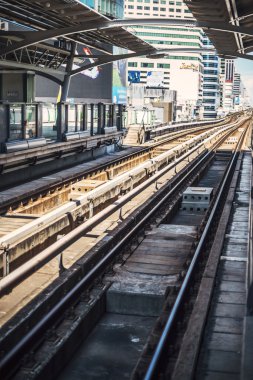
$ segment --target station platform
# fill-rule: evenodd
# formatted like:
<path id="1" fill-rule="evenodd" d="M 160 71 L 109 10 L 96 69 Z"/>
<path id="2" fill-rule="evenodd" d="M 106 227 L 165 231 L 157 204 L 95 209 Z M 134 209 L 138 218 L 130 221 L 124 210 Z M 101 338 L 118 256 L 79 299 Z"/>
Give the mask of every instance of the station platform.
<path id="1" fill-rule="evenodd" d="M 102 154 L 97 157 L 94 155 L 92 160 L 87 159 L 85 162 L 63 170 L 56 171 L 52 174 L 43 176 L 37 179 L 21 184 L 12 187 L 1 191 L 1 186 L 0 189 L 0 209 L 4 210 L 9 205 L 20 202 L 24 197 L 28 199 L 31 198 L 40 191 L 41 193 L 51 191 L 49 190 L 57 185 L 62 186 L 65 181 L 71 181 L 80 176 L 85 175 L 94 169 L 102 165 L 110 164 L 116 159 L 123 158 L 130 154 L 137 153 L 143 149 L 140 147 L 126 147 L 120 151 L 106 154 Z M 1 183 L 2 188 L 4 185 L 4 178 Z M 22 173 L 20 175 L 23 180 L 25 179 Z M 14 181 L 18 181 L 17 176 Z M 48 170 L 48 163 L 47 168 Z"/>

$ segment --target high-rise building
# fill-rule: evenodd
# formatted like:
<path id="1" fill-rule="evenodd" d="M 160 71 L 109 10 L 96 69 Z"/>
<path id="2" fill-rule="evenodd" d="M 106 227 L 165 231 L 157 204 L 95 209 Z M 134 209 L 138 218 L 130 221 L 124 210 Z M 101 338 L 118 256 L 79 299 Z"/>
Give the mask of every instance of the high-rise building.
<path id="1" fill-rule="evenodd" d="M 107 16 L 110 18 L 123 18 L 124 14 L 124 1 L 122 0 L 80 0 L 80 2 L 86 5 L 102 14 Z"/>
<path id="2" fill-rule="evenodd" d="M 219 96 L 220 98 L 219 89 L 219 60 L 218 56 L 211 52 L 209 53 L 203 54 L 203 63 L 204 67 L 203 80 L 203 93 L 202 110 L 204 119 L 211 119 L 217 117 L 217 110 L 219 106 Z M 206 35 L 203 39 L 204 46 L 210 48 L 214 48 L 211 42 Z"/>
<path id="3" fill-rule="evenodd" d="M 219 94 L 218 65 L 218 58 L 214 55 L 206 55 L 203 57 L 201 53 L 178 52 L 172 52 L 169 56 L 153 60 L 144 57 L 129 59 L 128 64 L 129 83 L 131 84 L 131 77 L 139 78 L 139 82 L 151 86 L 158 86 L 168 88 L 177 91 L 177 121 L 201 117 L 210 118 L 216 117 L 217 111 Z M 168 49 L 179 48 L 203 48 L 207 42 L 211 44 L 200 28 L 192 28 L 173 26 L 139 26 L 132 28 L 138 36 L 158 48 L 164 48 Z M 134 18 L 149 17 L 156 17 L 160 18 L 165 17 L 173 18 L 188 19 L 193 17 L 185 3 L 181 1 L 151 0 L 125 0 L 125 17 Z M 204 83 L 205 95 L 203 98 L 203 85 Z"/>
<path id="4" fill-rule="evenodd" d="M 234 76 L 233 89 L 233 93 L 235 102 L 236 102 L 236 98 L 239 98 L 241 94 L 241 85 L 242 87 L 241 75 L 239 73 L 235 72 Z"/>
<path id="5" fill-rule="evenodd" d="M 220 61 L 220 81 L 221 85 L 220 90 L 220 105 L 222 113 L 226 114 L 234 110 L 234 95 L 233 91 L 234 87 L 234 75 L 235 71 L 234 60 L 232 59 L 223 59 L 223 57 Z"/>

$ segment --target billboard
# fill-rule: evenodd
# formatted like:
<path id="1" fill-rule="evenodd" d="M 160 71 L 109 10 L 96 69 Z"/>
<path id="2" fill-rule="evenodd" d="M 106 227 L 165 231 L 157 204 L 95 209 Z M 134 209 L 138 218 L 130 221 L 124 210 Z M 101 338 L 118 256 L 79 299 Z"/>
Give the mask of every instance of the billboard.
<path id="1" fill-rule="evenodd" d="M 162 87 L 164 84 L 164 73 L 161 71 L 156 72 L 154 71 L 149 71 L 151 72 L 147 72 L 147 81 L 146 79 L 147 86 L 156 87 Z"/>
<path id="2" fill-rule="evenodd" d="M 94 67 L 87 70 L 84 70 L 80 73 L 72 77 L 71 79 L 68 97 L 76 101 L 91 102 L 111 102 L 112 71 L 112 63 L 98 67 Z M 36 76 L 36 97 L 42 100 L 48 99 L 51 101 L 55 101 L 59 96 L 60 87 L 55 83 L 40 76 Z M 98 54 L 97 51 L 93 50 L 81 45 L 78 48 L 77 53 L 88 56 L 94 54 Z M 84 57 L 79 60 L 78 64 L 73 64 L 73 70 L 77 69 L 84 64 L 94 63 L 94 59 Z"/>
<path id="3" fill-rule="evenodd" d="M 170 61 L 171 73 L 173 73 L 170 78 L 170 89 L 177 91 L 177 96 L 178 102 L 182 102 L 191 101 L 196 102 L 199 98 L 199 92 L 202 86 L 202 75 L 198 64 L 190 64 L 187 62 L 181 61 Z"/>
<path id="4" fill-rule="evenodd" d="M 84 70 L 79 74 L 71 78 L 71 82 L 69 92 L 69 98 L 80 98 L 97 99 L 103 101 L 111 102 L 111 81 L 112 73 L 111 75 L 112 65 L 110 64 L 100 66 L 96 66 L 87 70 Z M 78 54 L 83 54 L 87 56 L 94 54 L 97 54 L 97 52 L 85 46 L 78 45 Z M 73 70 L 74 70 L 85 64 L 93 64 L 95 61 L 91 58 L 85 58 L 85 56 L 80 64 L 73 65 Z"/>
<path id="5" fill-rule="evenodd" d="M 141 72 L 139 71 L 128 71 L 128 82 L 131 83 L 140 83 L 140 76 Z"/>
<path id="6" fill-rule="evenodd" d="M 126 76 L 127 61 L 125 58 L 124 60 L 120 60 L 113 62 L 112 77 L 112 102 L 118 104 L 126 104 L 127 102 Z M 114 55 L 125 54 L 126 50 L 122 48 L 116 47 L 113 48 L 113 53 Z"/>

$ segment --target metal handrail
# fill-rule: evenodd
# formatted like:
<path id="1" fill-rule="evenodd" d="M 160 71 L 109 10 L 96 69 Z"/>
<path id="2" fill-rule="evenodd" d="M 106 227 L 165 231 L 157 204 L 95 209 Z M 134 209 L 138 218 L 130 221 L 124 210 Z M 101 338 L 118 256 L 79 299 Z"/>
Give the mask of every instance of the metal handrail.
<path id="1" fill-rule="evenodd" d="M 194 254 L 190 265 L 188 269 L 185 277 L 170 314 L 151 361 L 145 375 L 144 380 L 156 380 L 157 373 L 160 360 L 161 356 L 164 351 L 165 345 L 169 337 L 172 332 L 172 329 L 176 321 L 176 318 L 181 307 L 192 276 L 193 276 L 194 270 L 199 258 L 203 247 L 209 232 L 213 219 L 222 199 L 223 192 L 228 181 L 233 168 L 234 168 L 238 154 L 237 149 L 234 153 L 227 171 L 221 186 L 212 210 L 209 217 L 197 247 Z M 244 134 L 243 134 L 238 143 L 238 147 L 243 139 Z"/>

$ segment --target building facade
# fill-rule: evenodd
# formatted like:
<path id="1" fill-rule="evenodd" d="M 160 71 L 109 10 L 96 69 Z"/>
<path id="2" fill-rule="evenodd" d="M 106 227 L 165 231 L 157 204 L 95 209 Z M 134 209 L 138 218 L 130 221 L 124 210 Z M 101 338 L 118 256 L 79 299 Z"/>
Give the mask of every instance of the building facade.
<path id="1" fill-rule="evenodd" d="M 157 86 L 164 87 L 177 92 L 177 121 L 188 120 L 199 118 L 215 118 L 217 115 L 217 109 L 219 105 L 219 92 L 218 57 L 213 54 L 203 56 L 200 53 L 172 52 L 169 56 L 153 60 L 144 57 L 131 59 L 128 62 L 128 71 L 129 85 L 133 76 L 139 79 L 139 82 L 148 85 L 154 85 L 154 80 Z M 157 26 L 139 26 L 133 28 L 134 32 L 141 38 L 158 48 L 164 48 L 168 49 L 179 48 L 195 48 L 212 47 L 210 42 L 200 28 L 196 28 Z M 125 17 L 132 18 L 137 17 L 137 18 L 150 16 L 159 18 L 166 17 L 173 18 L 188 19 L 193 17 L 185 3 L 181 1 L 151 0 L 125 0 Z"/>
<path id="2" fill-rule="evenodd" d="M 234 77 L 235 69 L 234 60 L 232 59 L 223 59 L 223 57 L 220 61 L 220 113 L 222 114 L 226 114 L 233 111 L 234 109 Z"/>
<path id="3" fill-rule="evenodd" d="M 80 2 L 86 5 L 104 15 L 109 17 L 110 18 L 123 18 L 124 16 L 124 0 L 80 0 Z"/>
<path id="4" fill-rule="evenodd" d="M 201 118 L 206 119 L 213 119 L 217 117 L 217 112 L 219 105 L 220 99 L 219 101 L 220 96 L 219 89 L 220 84 L 219 81 L 219 60 L 218 56 L 213 53 L 210 53 L 202 55 L 204 69 L 203 76 L 203 96 L 202 107 L 201 109 L 202 113 Z M 213 48 L 213 46 L 209 39 L 204 35 L 203 40 L 204 47 Z"/>

